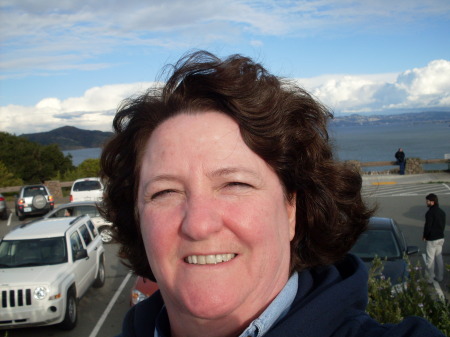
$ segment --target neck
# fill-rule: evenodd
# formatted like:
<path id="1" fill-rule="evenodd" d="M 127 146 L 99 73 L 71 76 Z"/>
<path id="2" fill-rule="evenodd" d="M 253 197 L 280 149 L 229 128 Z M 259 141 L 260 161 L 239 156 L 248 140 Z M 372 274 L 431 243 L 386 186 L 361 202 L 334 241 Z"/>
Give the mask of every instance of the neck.
<path id="1" fill-rule="evenodd" d="M 240 335 L 245 329 L 250 322 L 241 322 L 238 317 L 234 318 L 226 318 L 215 320 L 198 319 L 194 320 L 190 318 L 186 320 L 176 321 L 174 325 L 174 320 L 170 320 L 171 324 L 171 337 L 196 337 L 200 336 L 205 337 L 235 337 Z"/>

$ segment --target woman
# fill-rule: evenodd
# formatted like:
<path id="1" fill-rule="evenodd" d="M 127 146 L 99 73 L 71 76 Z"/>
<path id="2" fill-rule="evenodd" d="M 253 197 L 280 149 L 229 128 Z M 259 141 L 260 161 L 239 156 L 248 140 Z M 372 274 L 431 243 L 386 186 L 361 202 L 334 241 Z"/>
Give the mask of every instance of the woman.
<path id="1" fill-rule="evenodd" d="M 120 256 L 127 260 L 134 273 L 157 281 L 160 291 L 131 309 L 124 321 L 122 336 L 377 336 L 383 333 L 387 336 L 420 335 L 425 333 L 438 336 L 439 332 L 425 321 L 417 318 L 395 326 L 381 326 L 364 312 L 367 301 L 367 272 L 359 259 L 346 254 L 366 225 L 372 211 L 365 206 L 360 196 L 361 178 L 357 172 L 333 159 L 326 128 L 330 113 L 301 88 L 270 74 L 260 65 L 247 58 L 237 55 L 221 60 L 206 52 L 196 52 L 180 60 L 163 88 L 157 88 L 138 98 L 129 101 L 120 108 L 114 120 L 115 134 L 103 151 L 101 161 L 103 179 L 107 180 L 104 216 L 114 224 L 117 239 L 121 244 Z"/>

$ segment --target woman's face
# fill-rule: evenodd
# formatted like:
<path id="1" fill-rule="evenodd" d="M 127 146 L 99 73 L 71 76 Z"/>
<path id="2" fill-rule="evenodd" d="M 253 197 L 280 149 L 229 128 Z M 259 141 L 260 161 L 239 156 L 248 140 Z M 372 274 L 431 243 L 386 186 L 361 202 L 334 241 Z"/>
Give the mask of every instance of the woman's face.
<path id="1" fill-rule="evenodd" d="M 289 277 L 290 253 L 290 242 L 295 232 L 295 199 L 291 204 L 286 200 L 281 183 L 272 169 L 243 142 L 237 124 L 226 115 L 214 111 L 192 115 L 180 114 L 162 123 L 153 133 L 146 144 L 140 174 L 138 205 L 141 229 L 148 259 L 163 296 L 171 321 L 183 317 L 212 320 L 232 317 L 238 325 L 255 318 L 283 288 Z"/>

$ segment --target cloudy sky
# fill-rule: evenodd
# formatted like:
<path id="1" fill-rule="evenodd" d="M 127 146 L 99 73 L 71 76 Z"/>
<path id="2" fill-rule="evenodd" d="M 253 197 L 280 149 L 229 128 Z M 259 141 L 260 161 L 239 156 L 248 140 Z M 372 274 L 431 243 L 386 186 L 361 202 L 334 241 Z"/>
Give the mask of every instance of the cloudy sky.
<path id="1" fill-rule="evenodd" d="M 206 49 L 220 56 L 239 53 L 256 59 L 277 75 L 296 79 L 338 115 L 353 113 L 366 114 L 437 110 L 450 110 L 450 0 L 199 0 L 195 1 L 179 0 L 99 0 L 95 1 L 55 0 L 1 0 L 0 6 L 0 130 L 15 134 L 47 131 L 67 124 L 86 129 L 110 130 L 114 111 L 123 99 L 146 90 L 156 78 L 165 64 L 174 62 L 189 50 Z"/>

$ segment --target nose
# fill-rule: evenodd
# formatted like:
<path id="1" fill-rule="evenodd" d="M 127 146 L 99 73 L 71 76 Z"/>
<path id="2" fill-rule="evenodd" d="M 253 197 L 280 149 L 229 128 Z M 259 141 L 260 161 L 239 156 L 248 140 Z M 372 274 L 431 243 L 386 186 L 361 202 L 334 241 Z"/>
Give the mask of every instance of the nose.
<path id="1" fill-rule="evenodd" d="M 222 224 L 222 218 L 219 212 L 218 206 L 211 198 L 198 196 L 196 197 L 192 197 L 188 200 L 182 224 L 182 233 L 192 239 L 198 241 L 206 239 L 211 235 L 220 231 Z"/>

